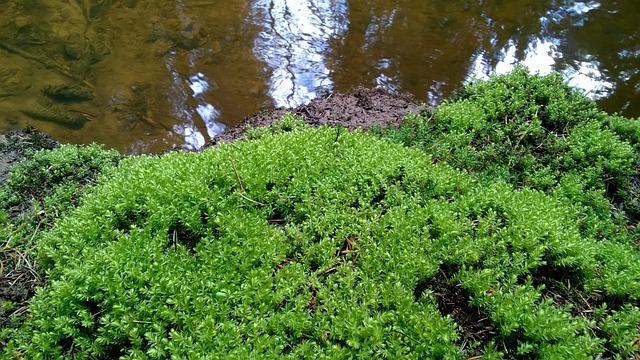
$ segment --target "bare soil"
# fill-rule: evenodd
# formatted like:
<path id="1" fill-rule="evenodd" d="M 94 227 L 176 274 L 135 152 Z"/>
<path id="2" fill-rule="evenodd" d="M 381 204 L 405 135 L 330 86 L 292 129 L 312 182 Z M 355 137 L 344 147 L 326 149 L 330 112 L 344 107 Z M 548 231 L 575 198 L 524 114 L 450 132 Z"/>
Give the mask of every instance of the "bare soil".
<path id="1" fill-rule="evenodd" d="M 208 145 L 213 145 L 217 143 L 228 143 L 242 138 L 249 126 L 256 127 L 267 126 L 288 112 L 301 116 L 310 125 L 316 127 L 327 125 L 333 127 L 340 125 L 350 130 L 358 128 L 365 129 L 376 126 L 385 127 L 398 127 L 401 123 L 404 116 L 410 113 L 417 114 L 426 109 L 427 105 L 421 105 L 408 95 L 397 95 L 378 89 L 358 88 L 348 93 L 333 93 L 317 99 L 308 104 L 291 109 L 276 109 L 261 112 L 246 118 L 242 122 L 219 135 Z"/>

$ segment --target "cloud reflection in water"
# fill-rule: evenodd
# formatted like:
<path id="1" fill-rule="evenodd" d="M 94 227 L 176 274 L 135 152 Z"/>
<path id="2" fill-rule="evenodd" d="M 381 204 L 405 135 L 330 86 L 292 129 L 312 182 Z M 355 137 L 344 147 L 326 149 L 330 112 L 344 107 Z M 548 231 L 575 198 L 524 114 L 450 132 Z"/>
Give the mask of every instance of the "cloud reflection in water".
<path id="1" fill-rule="evenodd" d="M 333 87 L 330 72 L 325 63 L 325 53 L 329 47 L 328 42 L 344 33 L 347 28 L 347 0 L 318 1 L 306 0 L 298 1 L 276 0 L 256 0 L 252 5 L 252 22 L 264 28 L 254 42 L 254 52 L 258 58 L 266 64 L 270 73 L 269 94 L 273 98 L 276 107 L 294 107 L 308 102 L 315 98 L 319 90 L 331 91 Z"/>
<path id="2" fill-rule="evenodd" d="M 535 39 L 524 52 L 525 56 L 521 59 L 516 58 L 516 44 L 511 44 L 502 50 L 501 59 L 493 69 L 488 64 L 482 52 L 477 55 L 470 73 L 470 77 L 487 79 L 491 73 L 502 74 L 509 73 L 518 63 L 527 66 L 532 72 L 546 75 L 555 70 L 556 61 L 564 56 L 558 50 L 555 44 L 547 40 Z M 600 71 L 598 61 L 580 61 L 565 69 L 560 71 L 569 84 L 579 88 L 588 96 L 594 99 L 599 99 L 606 96 L 612 91 L 614 84 L 606 80 Z"/>

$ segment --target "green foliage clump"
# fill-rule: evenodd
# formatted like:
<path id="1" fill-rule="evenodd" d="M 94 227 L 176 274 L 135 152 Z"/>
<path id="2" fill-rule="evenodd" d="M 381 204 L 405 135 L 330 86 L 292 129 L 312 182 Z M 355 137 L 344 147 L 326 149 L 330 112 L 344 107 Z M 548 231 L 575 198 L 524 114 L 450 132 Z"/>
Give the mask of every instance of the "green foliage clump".
<path id="1" fill-rule="evenodd" d="M 626 305 L 619 310 L 608 311 L 604 305 L 600 308 L 596 309 L 596 315 L 601 323 L 600 330 L 604 338 L 607 339 L 607 345 L 611 348 L 619 350 L 618 354 L 619 358 L 628 358 L 638 354 L 638 325 L 640 322 L 640 310 L 638 307 Z"/>
<path id="2" fill-rule="evenodd" d="M 578 89 L 568 86 L 558 72 L 546 76 L 532 75 L 524 66 L 519 66 L 510 73 L 493 77 L 487 81 L 475 81 L 466 86 L 451 100 L 447 102 L 448 105 L 469 101 L 478 105 L 484 115 L 478 122 L 499 123 L 503 124 L 504 131 L 531 139 L 535 134 L 540 134 L 539 126 L 548 131 L 558 134 L 566 133 L 571 127 L 601 115 L 601 111 L 597 107 L 594 101 L 587 98 Z"/>
<path id="3" fill-rule="evenodd" d="M 25 236 L 31 237 L 29 232 L 37 232 L 40 223 L 51 224 L 76 206 L 82 192 L 86 185 L 95 183 L 97 176 L 115 167 L 122 157 L 116 150 L 104 150 L 98 145 L 94 144 L 89 146 L 71 145 L 62 145 L 57 148 L 39 150 L 27 155 L 24 159 L 12 167 L 8 176 L 0 191 L 0 209 L 9 215 L 10 222 L 8 226 L 17 228 L 16 233 L 11 238 L 18 240 L 13 242 L 21 248 L 31 244 L 21 238 Z"/>
<path id="4" fill-rule="evenodd" d="M 522 189 L 536 189 L 562 202 L 571 212 L 578 232 L 573 236 L 599 240 L 594 244 L 585 241 L 584 251 L 590 254 L 577 262 L 547 263 L 542 274 L 562 272 L 573 281 L 580 277 L 580 294 L 584 299 L 582 306 L 573 301 L 562 300 L 573 307 L 594 306 L 601 302 L 629 306 L 623 313 L 608 309 L 597 319 L 585 317 L 588 322 L 596 321 L 597 336 L 601 336 L 608 352 L 626 357 L 637 350 L 638 322 L 634 316 L 629 315 L 625 323 L 612 321 L 625 314 L 636 314 L 640 287 L 637 241 L 640 216 L 640 120 L 605 114 L 597 108 L 594 102 L 564 83 L 558 73 L 546 76 L 532 75 L 521 66 L 512 73 L 469 84 L 453 98 L 428 113 L 407 116 L 400 129 L 376 129 L 374 134 L 408 146 L 422 149 L 435 163 L 443 162 L 465 171 L 488 186 L 498 180 Z M 461 275 L 463 287 L 473 289 L 478 280 L 483 288 L 493 283 L 490 297 L 482 296 L 474 301 L 505 321 L 505 327 L 518 336 L 530 334 L 522 322 L 510 323 L 514 318 L 503 305 L 495 306 L 495 274 L 485 268 Z M 520 305 L 509 306 L 517 309 L 528 306 L 524 298 L 534 298 L 552 287 L 545 281 L 536 284 L 536 274 L 527 283 L 517 281 L 502 291 L 523 291 L 511 299 Z M 550 352 L 532 344 L 529 338 L 519 345 L 518 354 L 542 353 L 557 354 L 558 359 L 572 357 L 556 348 Z M 585 328 L 584 323 L 566 321 L 569 329 Z M 557 295 L 558 291 L 571 298 L 568 288 L 552 290 Z M 486 354 L 493 354 L 496 348 L 488 346 Z M 593 296 L 605 289 L 606 297 Z M 515 276 L 511 270 L 501 276 Z M 546 324 L 538 318 L 536 324 Z"/>
<path id="5" fill-rule="evenodd" d="M 33 295 L 37 286 L 41 286 L 46 282 L 35 258 L 36 248 L 34 239 L 42 231 L 53 226 L 54 222 L 74 208 L 86 185 L 93 182 L 98 174 L 115 167 L 120 158 L 117 152 L 101 150 L 98 145 L 84 146 L 63 145 L 53 149 L 45 148 L 54 144 L 52 140 L 39 133 L 27 133 L 7 134 L 10 141 L 6 144 L 8 151 L 19 151 L 24 157 L 22 161 L 13 166 L 0 192 L 0 236 L 2 240 L 0 252 L 2 256 L 0 267 L 2 278 L 0 289 L 0 343 L 4 344 L 11 334 L 25 319 L 30 299 Z M 35 147 L 44 149 L 36 151 L 30 151 Z"/>
<path id="6" fill-rule="evenodd" d="M 72 194 L 82 186 L 93 182 L 97 175 L 107 168 L 115 166 L 122 157 L 116 150 L 105 151 L 98 145 L 93 144 L 88 146 L 70 145 L 62 145 L 58 148 L 51 150 L 38 150 L 13 167 L 0 193 L 0 206 L 4 209 L 27 203 L 33 200 L 42 201 L 46 197 L 63 198 Z"/>
<path id="7" fill-rule="evenodd" d="M 273 122 L 270 126 L 254 128 L 250 124 L 245 135 L 246 140 L 257 139 L 269 134 L 278 134 L 287 132 L 303 130 L 309 127 L 302 117 L 288 112 L 281 118 Z"/>
<path id="8" fill-rule="evenodd" d="M 499 179 L 520 188 L 526 187 L 560 195 L 567 189 L 578 189 L 579 195 L 574 197 L 575 191 L 564 194 L 568 202 L 583 205 L 589 214 L 588 222 L 611 222 L 611 207 L 619 209 L 615 216 L 623 211 L 632 224 L 640 219 L 638 196 L 640 182 L 632 176 L 638 173 L 640 143 L 640 121 L 608 115 L 597 108 L 594 102 L 564 83 L 560 75 L 556 73 L 546 76 L 532 75 L 523 67 L 519 67 L 511 73 L 473 82 L 460 91 L 455 98 L 440 105 L 434 113 L 409 116 L 399 129 L 376 130 L 378 135 L 424 150 L 437 161 L 444 161 L 473 175 L 481 181 L 489 182 Z M 600 229 L 601 233 L 612 234 L 611 230 Z"/>
<path id="9" fill-rule="evenodd" d="M 21 156 L 27 156 L 35 151 L 46 149 L 51 150 L 61 145 L 46 134 L 34 128 L 28 128 L 23 131 L 11 131 L 2 134 L 0 141 L 0 151 L 9 152 L 14 152 Z"/>
<path id="10" fill-rule="evenodd" d="M 251 358 L 420 358 L 459 359 L 483 354 L 490 358 L 584 359 L 603 354 L 630 354 L 629 342 L 638 326 L 638 292 L 640 255 L 631 245 L 616 242 L 607 248 L 595 237 L 581 234 L 579 213 L 563 202 L 533 189 L 516 190 L 505 182 L 481 183 L 419 151 L 361 134 L 323 128 L 262 135 L 257 139 L 195 153 L 173 153 L 158 157 L 137 157 L 123 160 L 113 175 L 84 197 L 79 207 L 39 240 L 40 261 L 48 269 L 49 283 L 32 301 L 30 319 L 15 335 L 4 351 L 33 358 Z M 582 296 L 600 304 L 597 318 L 571 307 Z"/>

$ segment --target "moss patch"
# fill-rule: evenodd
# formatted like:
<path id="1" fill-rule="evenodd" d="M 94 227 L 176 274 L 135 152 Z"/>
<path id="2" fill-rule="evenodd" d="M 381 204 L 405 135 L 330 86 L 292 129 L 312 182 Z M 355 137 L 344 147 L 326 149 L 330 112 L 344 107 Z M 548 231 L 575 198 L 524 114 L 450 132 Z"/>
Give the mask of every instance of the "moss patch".
<path id="1" fill-rule="evenodd" d="M 176 153 L 154 158 L 131 158 L 122 162 L 117 172 L 83 199 L 82 205 L 39 240 L 41 260 L 48 270 L 49 285 L 33 299 L 30 319 L 11 345 L 16 351 L 41 355 L 151 357 L 245 356 L 321 358 L 369 357 L 460 358 L 480 353 L 541 357 L 565 356 L 590 357 L 604 351 L 604 337 L 598 336 L 596 322 L 547 296 L 545 276 L 553 269 L 571 269 L 573 287 L 586 294 L 596 291 L 607 297 L 636 302 L 639 296 L 640 259 L 635 249 L 623 244 L 615 252 L 618 266 L 625 267 L 627 288 L 606 285 L 610 270 L 604 265 L 611 261 L 610 244 L 581 236 L 575 212 L 560 201 L 534 190 L 516 190 L 501 182 L 481 186 L 468 175 L 436 163 L 423 153 L 362 135 L 325 128 L 262 136 L 258 139 L 193 154 Z M 634 323 L 636 308 L 613 305 L 611 309 L 628 323 Z M 460 311 L 476 314 L 469 323 L 463 323 Z M 472 336 L 481 326 L 492 330 L 483 336 Z M 603 309 L 602 318 L 614 323 L 613 313 Z"/>

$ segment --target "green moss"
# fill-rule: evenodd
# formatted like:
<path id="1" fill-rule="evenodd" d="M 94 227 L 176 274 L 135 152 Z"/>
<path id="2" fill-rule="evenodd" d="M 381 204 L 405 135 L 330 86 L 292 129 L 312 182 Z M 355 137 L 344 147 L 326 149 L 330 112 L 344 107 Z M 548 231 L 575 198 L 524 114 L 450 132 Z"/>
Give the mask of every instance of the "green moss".
<path id="1" fill-rule="evenodd" d="M 43 272 L 35 258 L 37 251 L 34 239 L 77 205 L 82 193 L 87 190 L 86 185 L 93 183 L 98 175 L 114 167 L 121 156 L 113 151 L 104 151 L 98 145 L 84 146 L 63 145 L 58 148 L 32 151 L 33 147 L 38 148 L 54 142 L 40 133 L 8 134 L 9 141 L 4 151 L 19 151 L 24 158 L 11 168 L 9 175 L 0 192 L 0 234 L 2 241 L 0 252 L 2 256 L 0 269 L 3 269 L 0 296 L 4 300 L 0 309 L 0 342 L 5 343 L 10 337 L 15 328 L 19 328 L 26 317 L 30 299 L 36 288 L 46 283 Z M 14 309 L 9 309 L 4 304 L 13 304 Z"/>
<path id="2" fill-rule="evenodd" d="M 282 117 L 274 122 L 269 126 L 256 128 L 249 126 L 246 133 L 245 138 L 249 140 L 252 139 L 256 139 L 267 135 L 268 134 L 278 134 L 287 132 L 303 130 L 308 127 L 303 118 L 291 113 L 287 113 Z"/>
<path id="3" fill-rule="evenodd" d="M 403 144 L 420 148 L 437 161 L 444 161 L 486 183 L 499 179 L 520 188 L 527 187 L 566 198 L 569 203 L 585 205 L 588 223 L 595 224 L 601 236 L 614 236 L 619 227 L 633 225 L 640 219 L 638 185 L 640 121 L 609 115 L 597 109 L 594 102 L 564 83 L 558 73 L 546 76 L 532 75 L 524 68 L 519 67 L 512 73 L 470 83 L 455 98 L 440 105 L 435 113 L 408 116 L 400 129 L 377 130 L 375 134 Z M 603 227 L 602 223 L 612 223 L 612 217 L 618 223 L 612 228 Z"/>
<path id="4" fill-rule="evenodd" d="M 620 266 L 603 267 L 613 255 L 603 252 L 596 238 L 582 238 L 573 209 L 535 190 L 517 190 L 499 181 L 487 187 L 420 152 L 357 133 L 336 135 L 336 128 L 290 132 L 208 150 L 199 154 L 174 153 L 159 157 L 136 157 L 123 160 L 111 177 L 85 196 L 79 208 L 39 240 L 40 262 L 48 268 L 49 285 L 37 294 L 31 305 L 31 318 L 13 338 L 8 351 L 20 351 L 31 357 L 95 357 L 150 358 L 216 356 L 244 358 L 256 353 L 265 358 L 347 358 L 360 356 L 386 358 L 461 358 L 486 351 L 496 358 L 522 355 L 553 358 L 550 354 L 588 358 L 606 350 L 604 339 L 596 337 L 596 326 L 564 304 L 554 302 L 542 282 L 543 274 L 553 274 L 564 284 L 560 274 L 548 269 L 569 269 L 573 288 L 589 288 L 619 299 L 635 299 L 633 287 L 622 288 L 607 279 L 612 272 L 629 282 L 637 282 L 635 273 L 619 273 L 620 267 L 640 263 L 636 249 L 620 244 Z M 465 319 L 449 308 L 444 293 L 463 290 L 464 294 L 454 300 L 495 330 L 493 336 L 463 345 Z M 491 343 L 509 344 L 496 351 Z M 615 315 L 604 311 L 602 320 Z"/>
<path id="5" fill-rule="evenodd" d="M 33 199 L 40 200 L 58 191 L 58 186 L 67 186 L 74 184 L 81 186 L 90 183 L 95 179 L 96 175 L 108 167 L 117 164 L 121 156 L 115 151 L 105 151 L 98 145 L 83 146 L 73 145 L 63 145 L 58 148 L 51 150 L 41 150 L 37 151 L 13 168 L 0 194 L 0 205 L 4 209 L 27 202 Z"/>

